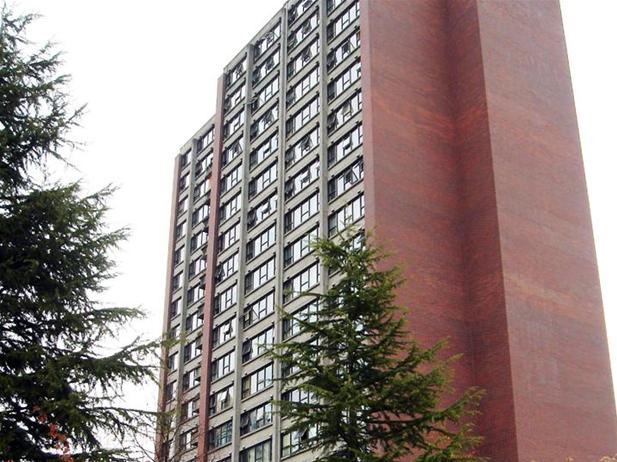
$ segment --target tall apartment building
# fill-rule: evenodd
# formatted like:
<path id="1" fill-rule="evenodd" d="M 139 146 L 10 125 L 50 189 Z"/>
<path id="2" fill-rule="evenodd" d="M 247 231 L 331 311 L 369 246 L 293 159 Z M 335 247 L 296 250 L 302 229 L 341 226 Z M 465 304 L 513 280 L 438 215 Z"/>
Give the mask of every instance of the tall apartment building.
<path id="1" fill-rule="evenodd" d="M 159 436 L 166 460 L 252 462 L 313 460 L 301 444 L 307 435 L 286 432 L 286 422 L 272 411 L 271 399 L 303 399 L 273 380 L 287 371 L 263 356 L 263 345 L 297 336 L 297 327 L 280 321 L 275 306 L 290 312 L 315 309 L 310 300 L 296 295 L 303 290 L 326 290 L 329 280 L 307 243 L 314 236 L 331 236 L 350 222 L 371 230 L 376 241 L 392 252 L 392 262 L 402 264 L 408 281 L 399 291 L 400 302 L 411 307 L 412 333 L 423 342 L 449 337 L 450 352 L 464 354 L 456 367 L 456 387 L 479 386 L 487 391 L 477 429 L 486 439 L 480 452 L 496 461 L 556 461 L 572 455 L 583 460 L 617 452 L 615 407 L 588 203 L 560 12 L 557 0 L 504 2 L 477 0 L 290 0 L 230 63 L 219 80 L 216 113 L 181 149 L 176 160 L 164 331 L 181 340 L 167 352 L 160 397 L 160 409 L 177 410 L 173 431 Z"/>

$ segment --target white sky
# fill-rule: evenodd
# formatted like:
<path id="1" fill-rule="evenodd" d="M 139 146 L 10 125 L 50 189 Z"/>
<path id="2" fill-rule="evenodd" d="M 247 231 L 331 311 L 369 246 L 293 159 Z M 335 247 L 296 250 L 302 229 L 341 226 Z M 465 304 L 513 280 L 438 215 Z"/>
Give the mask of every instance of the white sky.
<path id="1" fill-rule="evenodd" d="M 161 335 L 173 164 L 176 151 L 214 113 L 217 79 L 224 67 L 283 4 L 283 0 L 182 0 L 174 2 L 155 0 L 89 0 L 12 0 L 19 12 L 38 12 L 45 16 L 32 27 L 30 38 L 37 40 L 53 39 L 65 53 L 65 71 L 73 75 L 71 93 L 77 103 L 88 103 L 88 111 L 74 137 L 85 142 L 87 146 L 72 158 L 91 189 L 112 183 L 120 187 L 111 204 L 110 221 L 113 226 L 129 225 L 133 233 L 118 257 L 120 275 L 113 283 L 108 295 L 109 300 L 126 305 L 139 305 L 150 313 L 150 318 L 134 328 L 152 338 Z M 617 286 L 612 282 L 617 274 L 617 220 L 613 201 L 617 199 L 617 144 L 615 111 L 617 107 L 617 2 L 613 0 L 561 0 L 589 191 L 613 367 L 613 376 L 617 379 Z M 155 406 L 156 389 L 131 391 L 129 395 L 133 405 Z"/>

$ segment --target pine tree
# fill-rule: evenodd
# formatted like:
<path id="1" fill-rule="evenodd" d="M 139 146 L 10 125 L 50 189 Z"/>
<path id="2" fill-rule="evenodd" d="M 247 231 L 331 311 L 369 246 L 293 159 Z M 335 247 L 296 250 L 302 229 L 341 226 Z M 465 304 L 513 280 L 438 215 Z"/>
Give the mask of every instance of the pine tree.
<path id="1" fill-rule="evenodd" d="M 126 236 L 126 229 L 109 231 L 104 222 L 111 187 L 92 194 L 83 194 L 79 183 L 61 184 L 49 181 L 48 161 L 69 162 L 63 153 L 73 146 L 68 133 L 78 122 L 82 108 L 73 110 L 67 90 L 68 76 L 59 73 L 61 60 L 51 44 L 36 47 L 26 39 L 26 28 L 36 17 L 32 15 L 18 16 L 5 6 L 0 15 L 0 460 L 59 460 L 118 461 L 133 460 L 131 450 L 122 444 L 123 439 L 133 436 L 138 424 L 151 417 L 149 413 L 116 405 L 125 383 L 140 384 L 153 377 L 156 369 L 150 357 L 157 345 L 138 339 L 112 352 L 103 347 L 127 324 L 144 315 L 134 308 L 104 306 L 97 299 L 113 275 L 114 264 L 109 255 Z M 118 443 L 110 444 L 111 438 L 117 438 Z"/>
<path id="2" fill-rule="evenodd" d="M 472 434 L 472 418 L 481 395 L 479 389 L 471 388 L 455 399 L 450 392 L 450 363 L 454 358 L 439 360 L 438 355 L 445 342 L 440 342 L 429 348 L 423 348 L 407 334 L 404 320 L 408 310 L 394 305 L 396 288 L 403 282 L 397 269 L 378 270 L 378 264 L 383 257 L 380 251 L 348 233 L 338 243 L 332 240 L 319 240 L 314 244 L 315 250 L 334 283 L 325 294 L 307 293 L 302 296 L 317 301 L 318 312 L 299 316 L 282 312 L 284 326 L 294 324 L 302 333 L 287 342 L 276 344 L 269 354 L 281 362 L 283 397 L 277 404 L 282 417 L 288 419 L 290 425 L 286 430 L 291 436 L 290 443 L 298 448 L 313 448 L 319 462 L 386 462 L 404 460 L 423 462 L 480 461 L 472 452 L 481 439 Z"/>

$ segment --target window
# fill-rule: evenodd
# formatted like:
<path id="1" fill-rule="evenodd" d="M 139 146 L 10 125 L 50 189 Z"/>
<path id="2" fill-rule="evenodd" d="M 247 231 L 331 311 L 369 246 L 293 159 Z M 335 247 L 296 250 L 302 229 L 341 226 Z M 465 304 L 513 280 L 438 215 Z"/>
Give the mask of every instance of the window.
<path id="1" fill-rule="evenodd" d="M 258 40 L 254 46 L 254 51 L 255 59 L 260 56 L 271 46 L 277 41 L 280 36 L 281 32 L 281 26 L 280 21 L 275 27 L 270 30 L 259 40 Z"/>
<path id="2" fill-rule="evenodd" d="M 232 93 L 226 96 L 225 100 L 224 105 L 225 110 L 229 110 L 233 108 L 239 104 L 246 95 L 246 86 L 242 86 Z"/>
<path id="3" fill-rule="evenodd" d="M 209 183 L 209 179 L 205 179 L 197 184 L 194 189 L 193 192 L 193 199 L 196 200 L 204 195 L 208 192 L 210 188 Z"/>
<path id="4" fill-rule="evenodd" d="M 192 154 L 191 150 L 186 151 L 188 152 L 183 153 L 180 157 L 180 166 L 183 168 L 187 166 L 191 162 Z"/>
<path id="5" fill-rule="evenodd" d="M 226 175 L 222 177 L 221 182 L 221 193 L 228 191 L 232 188 L 237 184 L 241 182 L 242 178 L 242 164 L 240 164 Z"/>
<path id="6" fill-rule="evenodd" d="M 277 51 L 268 56 L 263 63 L 255 67 L 253 71 L 252 82 L 254 86 L 266 77 L 270 72 L 272 70 L 278 66 L 280 61 L 280 53 L 277 49 Z"/>
<path id="7" fill-rule="evenodd" d="M 250 104 L 252 112 L 255 113 L 258 109 L 262 107 L 275 95 L 276 95 L 279 89 L 279 81 L 278 76 L 272 80 L 256 94 L 251 98 L 251 104 Z"/>
<path id="8" fill-rule="evenodd" d="M 185 364 L 191 360 L 201 355 L 202 345 L 202 340 L 201 336 L 196 338 L 196 339 L 189 343 L 184 346 L 184 362 Z"/>
<path id="9" fill-rule="evenodd" d="M 319 68 L 320 67 L 316 66 L 313 71 L 306 76 L 295 85 L 288 90 L 286 97 L 286 102 L 288 106 L 292 105 L 296 101 L 300 99 L 319 83 Z"/>
<path id="10" fill-rule="evenodd" d="M 183 222 L 176 226 L 175 235 L 176 239 L 180 239 L 186 235 L 187 226 L 187 222 L 183 220 Z"/>
<path id="11" fill-rule="evenodd" d="M 288 37 L 288 51 L 291 50 L 316 29 L 318 24 L 318 14 L 317 12 L 303 22 L 298 28 L 291 32 L 291 33 Z"/>
<path id="12" fill-rule="evenodd" d="M 331 236 L 341 231 L 346 227 L 364 217 L 365 206 L 364 195 L 362 194 L 355 198 L 349 203 L 339 210 L 330 215 L 328 219 L 328 231 L 330 236 Z"/>
<path id="13" fill-rule="evenodd" d="M 290 7 L 288 11 L 288 22 L 291 24 L 295 19 L 299 17 L 310 8 L 310 7 L 316 0 L 300 0 Z"/>
<path id="14" fill-rule="evenodd" d="M 169 372 L 172 372 L 176 370 L 178 365 L 178 352 L 170 354 L 167 358 L 167 368 Z"/>
<path id="15" fill-rule="evenodd" d="M 215 276 L 215 282 L 219 283 L 225 280 L 237 271 L 238 267 L 238 253 L 236 253 L 217 265 Z"/>
<path id="16" fill-rule="evenodd" d="M 183 213 L 187 210 L 188 203 L 188 199 L 189 198 L 185 197 L 178 202 L 177 209 L 177 214 L 179 215 Z"/>
<path id="17" fill-rule="evenodd" d="M 181 420 L 186 420 L 199 415 L 199 398 L 198 396 L 182 404 L 181 411 Z"/>
<path id="18" fill-rule="evenodd" d="M 276 211 L 277 203 L 277 196 L 276 192 L 260 203 L 248 212 L 247 219 L 247 228 L 251 229 L 253 228 L 262 222 Z"/>
<path id="19" fill-rule="evenodd" d="M 238 240 L 239 222 L 238 222 L 219 236 L 218 245 L 218 251 L 221 252 L 225 250 L 237 242 Z"/>
<path id="20" fill-rule="evenodd" d="M 313 393 L 303 390 L 298 389 L 295 389 L 284 392 L 281 396 L 281 399 L 285 401 L 289 401 L 297 403 L 311 404 L 317 402 L 317 396 Z"/>
<path id="21" fill-rule="evenodd" d="M 211 167 L 213 160 L 213 153 L 211 150 L 208 154 L 196 163 L 195 171 L 195 175 L 197 176 L 209 169 Z"/>
<path id="22" fill-rule="evenodd" d="M 251 304 L 245 305 L 244 316 L 244 327 L 247 327 L 259 320 L 274 312 L 274 290 Z"/>
<path id="23" fill-rule="evenodd" d="M 221 160 L 222 166 L 225 166 L 243 152 L 244 141 L 242 137 L 233 142 L 223 149 L 221 156 Z"/>
<path id="24" fill-rule="evenodd" d="M 228 201 L 223 204 L 220 211 L 220 218 L 221 222 L 225 221 L 233 216 L 240 210 L 241 206 L 241 193 L 238 193 Z"/>
<path id="25" fill-rule="evenodd" d="M 360 159 L 332 179 L 328 183 L 328 199 L 331 200 L 341 195 L 363 179 L 363 159 Z"/>
<path id="26" fill-rule="evenodd" d="M 248 261 L 260 255 L 267 249 L 274 245 L 276 238 L 276 223 L 267 229 L 256 237 L 247 243 L 246 252 L 246 257 Z"/>
<path id="27" fill-rule="evenodd" d="M 233 285 L 216 296 L 214 302 L 214 314 L 216 315 L 221 313 L 225 311 L 233 306 L 237 303 L 237 284 Z"/>
<path id="28" fill-rule="evenodd" d="M 171 401 L 176 398 L 177 390 L 177 381 L 173 381 L 165 385 L 165 397 L 167 402 Z"/>
<path id="29" fill-rule="evenodd" d="M 305 429 L 288 432 L 282 434 L 281 451 L 282 457 L 286 457 L 296 453 L 307 448 L 309 444 L 309 442 L 317 436 L 317 431 L 316 427 L 306 427 Z"/>
<path id="30" fill-rule="evenodd" d="M 227 444 L 231 443 L 232 439 L 232 422 L 231 420 L 210 430 L 208 436 L 208 445 L 209 449 L 219 448 Z"/>
<path id="31" fill-rule="evenodd" d="M 185 324 L 185 330 L 188 334 L 189 333 L 202 326 L 203 322 L 203 316 L 199 313 L 192 313 L 186 317 Z"/>
<path id="32" fill-rule="evenodd" d="M 181 299 L 177 299 L 172 301 L 170 305 L 169 314 L 170 318 L 172 318 L 178 315 L 180 311 L 180 305 Z"/>
<path id="33" fill-rule="evenodd" d="M 330 13 L 334 10 L 339 6 L 345 2 L 345 0 L 327 0 L 327 12 Z"/>
<path id="34" fill-rule="evenodd" d="M 278 106 L 274 105 L 268 110 L 251 125 L 250 136 L 252 140 L 264 132 L 268 128 L 274 124 L 278 117 Z"/>
<path id="35" fill-rule="evenodd" d="M 288 77 L 291 77 L 297 73 L 309 63 L 313 58 L 319 54 L 319 38 L 316 38 L 307 46 L 293 59 L 288 63 L 287 69 L 287 73 Z"/>
<path id="36" fill-rule="evenodd" d="M 223 128 L 223 138 L 226 139 L 235 133 L 239 129 L 243 126 L 245 118 L 245 114 L 243 110 L 241 110 L 226 123 Z"/>
<path id="37" fill-rule="evenodd" d="M 223 411 L 232 407 L 233 403 L 234 391 L 233 384 L 223 389 L 210 395 L 209 410 L 209 415 L 211 416 L 218 413 Z"/>
<path id="38" fill-rule="evenodd" d="M 352 117 L 359 113 L 362 108 L 362 95 L 360 91 L 355 93 L 341 105 L 328 115 L 327 124 L 328 133 L 331 133 Z"/>
<path id="39" fill-rule="evenodd" d="M 327 88 L 328 100 L 329 102 L 335 98 L 348 88 L 360 78 L 361 74 L 361 68 L 359 59 L 344 71 L 333 81 L 329 83 Z"/>
<path id="40" fill-rule="evenodd" d="M 173 254 L 173 260 L 174 266 L 178 266 L 179 265 L 184 261 L 185 253 L 185 247 L 183 246 L 178 249 L 175 250 Z"/>
<path id="41" fill-rule="evenodd" d="M 187 372 L 183 376 L 183 390 L 185 391 L 193 388 L 199 385 L 200 381 L 200 367 L 197 367 Z"/>
<path id="42" fill-rule="evenodd" d="M 263 191 L 265 189 L 271 184 L 275 182 L 277 175 L 277 163 L 275 162 L 267 168 L 258 176 L 250 181 L 248 187 L 249 195 L 249 199 L 252 198 Z"/>
<path id="43" fill-rule="evenodd" d="M 264 142 L 256 149 L 250 153 L 249 160 L 249 168 L 253 169 L 252 168 L 258 165 L 278 149 L 278 133 L 275 133 Z"/>
<path id="44" fill-rule="evenodd" d="M 227 86 L 231 86 L 232 85 L 241 78 L 245 70 L 246 62 L 246 56 L 242 61 L 237 64 L 226 74 Z"/>
<path id="45" fill-rule="evenodd" d="M 271 440 L 267 440 L 249 448 L 245 449 L 240 452 L 240 462 L 272 462 L 271 445 Z"/>
<path id="46" fill-rule="evenodd" d="M 201 282 L 199 284 L 192 287 L 187 291 L 187 303 L 189 304 L 202 300 L 204 297 L 205 291 L 203 286 Z"/>
<path id="47" fill-rule="evenodd" d="M 308 187 L 312 183 L 319 178 L 319 160 L 317 160 L 301 170 L 291 178 L 285 182 L 285 199 L 289 199 L 293 197 L 301 191 Z"/>
<path id="48" fill-rule="evenodd" d="M 203 230 L 191 236 L 190 246 L 191 252 L 192 252 L 203 246 L 207 243 L 208 235 L 207 231 Z"/>
<path id="49" fill-rule="evenodd" d="M 236 318 L 234 317 L 213 328 L 212 331 L 212 344 L 213 348 L 215 348 L 230 340 L 235 336 L 235 332 Z"/>
<path id="50" fill-rule="evenodd" d="M 271 423 L 272 423 L 272 403 L 268 402 L 241 414 L 240 421 L 240 434 L 244 435 L 261 428 Z"/>
<path id="51" fill-rule="evenodd" d="M 329 71 L 333 69 L 338 65 L 354 51 L 357 50 L 360 45 L 360 32 L 356 32 L 356 33 L 350 36 L 346 39 L 337 47 L 329 53 L 326 59 L 328 68 Z"/>
<path id="52" fill-rule="evenodd" d="M 235 351 L 232 351 L 216 360 L 212 361 L 211 368 L 211 380 L 213 381 L 218 379 L 232 372 L 233 372 L 235 364 Z"/>
<path id="53" fill-rule="evenodd" d="M 318 238 L 318 227 L 315 227 L 295 241 L 285 246 L 284 251 L 284 266 L 287 267 L 301 259 L 312 251 L 311 245 L 314 240 Z"/>
<path id="54" fill-rule="evenodd" d="M 319 212 L 319 193 L 316 193 L 300 204 L 286 213 L 284 219 L 285 223 L 284 224 L 285 232 L 289 232 L 308 220 Z"/>
<path id="55" fill-rule="evenodd" d="M 270 327 L 259 334 L 243 342 L 242 347 L 242 362 L 244 363 L 261 355 L 267 351 L 273 345 L 274 328 Z"/>
<path id="56" fill-rule="evenodd" d="M 293 314 L 293 318 L 285 319 L 284 318 L 282 323 L 283 341 L 301 332 L 301 327 L 298 319 L 302 320 L 315 321 L 317 317 L 318 309 L 318 301 L 313 301 L 294 313 Z"/>
<path id="57" fill-rule="evenodd" d="M 183 284 L 184 276 L 183 272 L 181 272 L 173 276 L 172 281 L 172 290 L 177 290 L 181 288 Z"/>
<path id="58" fill-rule="evenodd" d="M 210 206 L 207 202 L 197 208 L 192 214 L 192 223 L 191 223 L 193 227 L 197 225 L 202 222 L 206 223 L 209 216 L 210 210 Z"/>
<path id="59" fill-rule="evenodd" d="M 167 338 L 172 339 L 176 339 L 179 337 L 180 329 L 180 325 L 178 324 L 176 324 L 169 329 L 167 333 Z"/>
<path id="60" fill-rule="evenodd" d="M 188 186 L 189 182 L 189 177 L 190 175 L 188 173 L 180 177 L 179 181 L 178 188 L 180 192 L 184 191 Z"/>
<path id="61" fill-rule="evenodd" d="M 328 26 L 327 33 L 328 41 L 330 41 L 339 35 L 343 31 L 359 17 L 359 2 L 357 1 L 348 8 L 339 16 Z"/>
<path id="62" fill-rule="evenodd" d="M 207 147 L 210 143 L 212 143 L 214 136 L 214 127 L 211 127 L 205 134 L 198 138 L 197 145 L 197 151 L 201 151 Z"/>
<path id="63" fill-rule="evenodd" d="M 194 428 L 186 432 L 181 433 L 179 439 L 179 451 L 187 451 L 197 446 L 197 437 L 198 429 Z"/>
<path id="64" fill-rule="evenodd" d="M 274 278 L 275 274 L 275 258 L 271 258 L 271 259 L 247 274 L 245 278 L 245 293 L 247 293 L 262 286 L 267 282 Z"/>
<path id="65" fill-rule="evenodd" d="M 363 140 L 363 132 L 362 125 L 358 125 L 328 148 L 328 164 L 329 166 L 333 165 L 341 160 L 362 144 Z"/>
<path id="66" fill-rule="evenodd" d="M 247 376 L 242 379 L 242 390 L 241 394 L 243 399 L 259 392 L 270 386 L 273 380 L 273 367 L 271 363 Z"/>
<path id="67" fill-rule="evenodd" d="M 292 116 L 292 118 L 288 120 L 286 125 L 287 135 L 291 135 L 300 129 L 304 126 L 319 113 L 319 97 L 316 97 L 310 102 Z"/>
<path id="68" fill-rule="evenodd" d="M 299 295 L 305 292 L 319 284 L 320 278 L 320 273 L 319 264 L 316 263 L 284 282 L 283 287 L 284 292 L 283 296 L 283 300 L 285 303 L 291 301 Z"/>
<path id="69" fill-rule="evenodd" d="M 299 141 L 297 142 L 288 149 L 285 155 L 285 164 L 287 168 L 296 162 L 315 150 L 318 146 L 320 141 L 319 130 L 319 126 L 318 126 L 306 135 Z"/>
<path id="70" fill-rule="evenodd" d="M 192 277 L 199 273 L 200 273 L 206 269 L 206 258 L 204 257 L 197 257 L 195 260 L 191 261 L 190 265 L 189 266 L 189 277 Z"/>

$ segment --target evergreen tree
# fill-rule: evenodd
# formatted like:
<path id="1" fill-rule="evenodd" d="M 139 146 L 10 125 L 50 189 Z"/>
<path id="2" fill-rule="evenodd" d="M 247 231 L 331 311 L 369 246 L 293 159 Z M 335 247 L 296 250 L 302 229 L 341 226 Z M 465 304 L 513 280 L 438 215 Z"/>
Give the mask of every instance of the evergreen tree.
<path id="1" fill-rule="evenodd" d="M 62 153 L 72 146 L 68 138 L 70 129 L 76 125 L 82 109 L 72 110 L 67 89 L 68 76 L 58 73 L 62 62 L 50 43 L 38 48 L 27 40 L 25 31 L 35 16 L 18 16 L 5 6 L 0 14 L 0 460 L 7 460 L 62 460 L 121 461 L 134 459 L 130 449 L 110 447 L 110 439 L 116 438 L 121 446 L 123 438 L 132 437 L 139 423 L 150 417 L 149 413 L 115 405 L 125 383 L 140 384 L 154 376 L 155 365 L 145 363 L 157 345 L 138 339 L 110 353 L 104 346 L 118 334 L 120 328 L 143 315 L 138 309 L 105 306 L 96 299 L 112 276 L 114 264 L 108 255 L 125 237 L 126 230 L 111 231 L 103 224 L 111 188 L 89 195 L 83 193 L 78 183 L 62 185 L 48 180 L 48 159 L 69 162 Z"/>
<path id="2" fill-rule="evenodd" d="M 282 313 L 284 326 L 295 324 L 301 334 L 287 342 L 276 344 L 269 354 L 282 362 L 282 387 L 289 392 L 277 404 L 281 414 L 290 420 L 291 444 L 314 449 L 320 462 L 360 462 L 412 460 L 420 462 L 480 461 L 472 452 L 480 440 L 472 434 L 471 418 L 482 393 L 473 387 L 457 398 L 450 396 L 450 359 L 441 362 L 437 357 L 445 342 L 440 342 L 426 350 L 410 337 L 405 328 L 406 309 L 394 305 L 395 289 L 403 282 L 397 269 L 379 270 L 378 263 L 384 256 L 376 249 L 349 234 L 338 243 L 332 240 L 319 240 L 314 244 L 317 254 L 335 283 L 325 294 L 307 293 L 302 296 L 317 300 L 318 314 L 293 315 Z"/>

